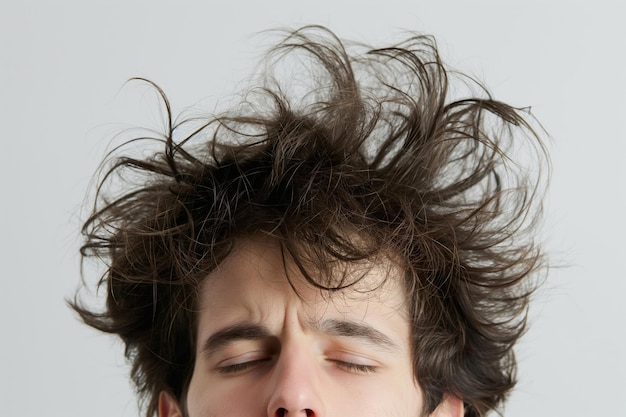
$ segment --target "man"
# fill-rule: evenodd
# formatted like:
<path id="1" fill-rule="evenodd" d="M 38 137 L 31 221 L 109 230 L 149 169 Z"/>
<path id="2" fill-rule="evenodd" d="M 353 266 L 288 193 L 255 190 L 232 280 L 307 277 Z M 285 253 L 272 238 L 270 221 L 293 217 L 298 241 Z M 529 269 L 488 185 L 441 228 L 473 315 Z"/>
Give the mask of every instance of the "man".
<path id="1" fill-rule="evenodd" d="M 108 269 L 99 284 L 107 287 L 106 310 L 96 312 L 75 300 L 72 304 L 87 324 L 122 337 L 132 368 L 131 374 L 149 416 L 172 417 L 245 416 L 481 416 L 501 406 L 516 381 L 513 346 L 524 330 L 528 298 L 543 257 L 531 235 L 536 219 L 537 185 L 510 156 L 512 145 L 528 148 L 541 161 L 543 148 L 522 111 L 492 99 L 481 87 L 444 67 L 431 37 L 415 36 L 396 46 L 353 53 L 326 28 L 306 27 L 287 35 L 268 55 L 268 69 L 258 87 L 250 90 L 239 107 L 199 124 L 197 118 L 173 126 L 166 97 L 155 85 L 166 105 L 171 126 L 161 139 L 164 150 L 145 158 L 118 157 L 106 171 L 92 216 L 85 222 L 83 256 L 102 258 Z M 458 97 L 463 84 L 479 94 Z M 190 134 L 175 142 L 187 126 L 193 126 Z"/>

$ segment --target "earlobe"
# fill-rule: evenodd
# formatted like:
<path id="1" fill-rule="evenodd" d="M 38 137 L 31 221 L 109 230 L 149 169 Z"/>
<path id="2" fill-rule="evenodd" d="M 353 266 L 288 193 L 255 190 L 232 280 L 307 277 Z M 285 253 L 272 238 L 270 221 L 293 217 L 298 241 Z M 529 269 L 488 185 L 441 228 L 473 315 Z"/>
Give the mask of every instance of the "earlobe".
<path id="1" fill-rule="evenodd" d="M 464 405 L 462 401 L 456 397 L 446 394 L 445 394 L 443 399 L 431 415 L 431 417 L 464 417 Z"/>
<path id="2" fill-rule="evenodd" d="M 158 417 L 181 417 L 183 416 L 180 405 L 176 399 L 169 393 L 165 391 L 161 391 L 159 395 L 158 406 Z"/>

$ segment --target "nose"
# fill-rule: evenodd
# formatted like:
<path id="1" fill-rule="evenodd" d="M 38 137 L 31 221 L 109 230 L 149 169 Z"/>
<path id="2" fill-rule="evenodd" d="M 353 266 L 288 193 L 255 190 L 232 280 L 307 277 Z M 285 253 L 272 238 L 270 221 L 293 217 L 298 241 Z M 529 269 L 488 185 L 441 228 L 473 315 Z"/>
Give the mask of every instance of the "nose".
<path id="1" fill-rule="evenodd" d="M 283 348 L 277 360 L 272 377 L 269 382 L 269 387 L 270 392 L 267 413 L 267 417 L 325 417 L 320 388 L 320 365 L 313 354 L 305 349 L 292 348 L 288 350 Z"/>

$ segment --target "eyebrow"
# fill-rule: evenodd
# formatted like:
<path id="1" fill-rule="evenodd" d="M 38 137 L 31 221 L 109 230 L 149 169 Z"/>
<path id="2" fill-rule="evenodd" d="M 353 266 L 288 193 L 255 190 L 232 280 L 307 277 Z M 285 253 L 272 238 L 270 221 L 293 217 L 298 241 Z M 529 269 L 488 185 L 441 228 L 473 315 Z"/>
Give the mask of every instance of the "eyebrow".
<path id="1" fill-rule="evenodd" d="M 397 351 L 401 348 L 392 339 L 383 333 L 369 325 L 353 321 L 332 319 L 320 321 L 312 321 L 306 324 L 313 330 L 320 333 L 335 337 L 344 337 L 358 339 L 385 350 L 393 351 Z M 246 340 L 255 340 L 266 339 L 272 337 L 270 330 L 265 326 L 254 323 L 243 322 L 222 329 L 216 332 L 212 335 L 203 343 L 201 352 L 209 357 L 214 354 L 220 349 L 235 341 Z"/>
<path id="2" fill-rule="evenodd" d="M 325 334 L 336 337 L 344 337 L 360 339 L 366 342 L 386 350 L 396 351 L 400 349 L 398 345 L 389 337 L 383 333 L 369 325 L 352 321 L 332 319 L 328 319 L 321 322 L 314 322 L 309 325 L 314 329 Z"/>
<path id="3" fill-rule="evenodd" d="M 216 332 L 207 339 L 204 343 L 201 350 L 205 355 L 210 356 L 220 349 L 237 340 L 256 340 L 268 338 L 272 336 L 268 328 L 262 325 L 244 322 L 224 328 Z"/>

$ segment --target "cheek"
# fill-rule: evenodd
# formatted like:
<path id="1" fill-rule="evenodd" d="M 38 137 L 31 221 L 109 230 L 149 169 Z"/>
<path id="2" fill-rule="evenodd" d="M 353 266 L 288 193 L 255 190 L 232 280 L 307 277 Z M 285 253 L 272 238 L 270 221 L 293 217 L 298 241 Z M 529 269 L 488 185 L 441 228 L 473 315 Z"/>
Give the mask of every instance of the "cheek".
<path id="1" fill-rule="evenodd" d="M 388 389 L 374 401 L 372 397 L 364 400 L 368 406 L 362 411 L 361 416 L 376 417 L 417 417 L 422 415 L 423 406 L 420 392 L 416 390 Z"/>
<path id="2" fill-rule="evenodd" d="M 251 387 L 244 384 L 220 384 L 196 383 L 192 380 L 187 397 L 187 403 L 188 417 L 236 417 L 259 416 L 265 415 L 261 393 L 259 392 L 261 383 Z"/>
<path id="3" fill-rule="evenodd" d="M 402 385 L 392 380 L 382 381 L 372 384 L 354 384 L 348 389 L 339 386 L 335 387 L 335 393 L 342 391 L 341 396 L 334 398 L 332 404 L 326 401 L 326 416 L 396 417 L 417 417 L 421 415 L 422 409 L 422 401 L 421 392 L 410 383 Z"/>
<path id="4" fill-rule="evenodd" d="M 423 407 L 423 395 L 422 391 L 414 380 L 412 372 L 400 372 L 389 376 L 387 383 L 383 385 L 385 388 L 381 400 L 385 405 L 384 409 L 380 409 L 380 416 L 405 416 L 416 417 L 422 415 Z M 381 391 L 379 385 L 379 392 Z"/>

